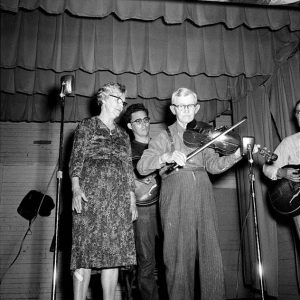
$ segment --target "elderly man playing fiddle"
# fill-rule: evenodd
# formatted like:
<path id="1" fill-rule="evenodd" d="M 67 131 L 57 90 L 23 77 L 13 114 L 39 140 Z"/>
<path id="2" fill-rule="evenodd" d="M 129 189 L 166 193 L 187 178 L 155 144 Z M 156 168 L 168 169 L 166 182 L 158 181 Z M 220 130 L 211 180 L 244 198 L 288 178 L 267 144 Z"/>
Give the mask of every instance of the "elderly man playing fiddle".
<path id="1" fill-rule="evenodd" d="M 195 285 L 200 286 L 201 299 L 211 300 L 225 299 L 223 267 L 221 253 L 217 233 L 218 229 L 215 203 L 212 185 L 208 176 L 207 172 L 215 174 L 224 172 L 241 159 L 241 155 L 239 147 L 234 154 L 221 157 L 212 148 L 207 148 L 187 161 L 187 156 L 193 149 L 187 147 L 183 141 L 183 134 L 188 123 L 192 121 L 201 106 L 197 101 L 197 95 L 192 91 L 186 88 L 180 88 L 172 94 L 171 111 L 176 117 L 176 122 L 150 141 L 149 146 L 144 152 L 137 166 L 139 173 L 145 175 L 151 173 L 156 169 L 161 169 L 168 164 L 175 163 L 182 167 L 170 173 L 162 173 L 162 183 L 160 195 L 160 211 L 164 237 L 163 249 L 166 272 L 167 287 L 170 300 L 194 299 Z M 195 270 L 199 270 L 199 276 L 200 282 L 195 282 Z"/>

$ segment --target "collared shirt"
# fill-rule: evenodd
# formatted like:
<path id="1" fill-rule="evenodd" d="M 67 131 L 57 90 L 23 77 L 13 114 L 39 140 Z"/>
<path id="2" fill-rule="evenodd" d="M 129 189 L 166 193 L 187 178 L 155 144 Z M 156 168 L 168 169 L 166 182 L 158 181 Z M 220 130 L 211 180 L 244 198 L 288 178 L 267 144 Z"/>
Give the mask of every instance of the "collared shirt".
<path id="1" fill-rule="evenodd" d="M 136 169 L 138 161 L 139 161 L 144 151 L 144 150 L 148 148 L 148 143 L 142 143 L 135 140 L 133 140 L 131 141 L 132 157 L 132 162 L 135 173 L 135 176 L 140 179 L 145 177 L 146 176 L 141 176 Z"/>
<path id="2" fill-rule="evenodd" d="M 172 151 L 170 139 L 167 132 L 164 129 L 160 134 L 151 140 L 148 147 L 144 152 L 141 159 L 138 163 L 137 168 L 140 173 L 144 175 L 148 174 L 165 166 L 161 164 L 159 159 L 162 154 Z M 237 158 L 234 154 L 220 157 L 213 149 L 207 148 L 202 151 L 187 161 L 184 168 L 197 168 L 202 167 L 212 174 L 216 174 L 221 173 L 228 169 L 238 161 L 242 158 L 241 157 Z M 183 141 L 183 134 L 185 129 L 176 122 L 169 127 L 169 128 L 174 141 L 175 150 L 181 151 L 187 155 L 195 149 L 186 146 Z"/>
<path id="3" fill-rule="evenodd" d="M 300 164 L 300 132 L 295 134 L 294 134 L 283 139 L 274 152 L 274 153 L 278 155 L 278 159 L 271 164 L 272 165 L 264 164 L 263 169 L 263 173 L 269 178 L 273 180 L 277 180 L 278 179 L 277 174 L 278 169 L 284 166 L 289 164 L 289 165 L 293 164 L 295 165 Z"/>

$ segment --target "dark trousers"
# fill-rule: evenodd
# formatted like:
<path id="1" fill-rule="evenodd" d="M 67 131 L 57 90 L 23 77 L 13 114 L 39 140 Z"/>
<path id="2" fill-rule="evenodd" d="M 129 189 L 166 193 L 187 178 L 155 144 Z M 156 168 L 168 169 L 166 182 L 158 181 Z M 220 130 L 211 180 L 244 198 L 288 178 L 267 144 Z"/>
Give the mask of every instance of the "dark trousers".
<path id="1" fill-rule="evenodd" d="M 176 171 L 162 180 L 160 199 L 160 210 L 164 241 L 163 251 L 166 270 L 166 275 L 167 287 L 170 300 L 194 300 L 196 289 L 201 295 L 196 298 L 203 300 L 220 300 L 225 298 L 224 279 L 221 252 L 217 236 L 217 224 L 216 211 L 212 187 L 206 172 L 202 169 L 197 171 Z"/>
<path id="2" fill-rule="evenodd" d="M 141 300 L 155 300 L 159 299 L 158 292 L 158 288 L 154 272 L 156 265 L 155 252 L 156 254 L 156 242 L 158 238 L 158 208 L 157 204 L 152 204 L 154 205 L 142 207 L 138 207 L 138 219 L 134 224 L 136 245 L 137 259 L 137 278 L 139 291 Z"/>

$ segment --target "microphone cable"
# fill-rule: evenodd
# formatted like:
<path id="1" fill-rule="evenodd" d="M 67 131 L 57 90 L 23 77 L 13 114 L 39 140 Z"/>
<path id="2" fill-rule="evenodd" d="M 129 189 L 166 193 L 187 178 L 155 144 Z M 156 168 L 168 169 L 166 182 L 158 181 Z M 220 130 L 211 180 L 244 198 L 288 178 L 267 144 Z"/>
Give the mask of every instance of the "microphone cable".
<path id="1" fill-rule="evenodd" d="M 18 258 L 21 252 L 26 238 L 29 234 L 29 233 L 32 234 L 31 227 L 38 215 L 42 204 L 45 197 L 47 193 L 51 182 L 58 167 L 58 163 L 57 163 L 52 174 L 50 179 L 47 185 L 45 193 L 43 193 L 43 195 L 42 200 L 41 200 L 37 211 L 35 216 L 29 221 L 29 224 L 27 229 L 21 241 L 21 243 L 19 247 L 19 249 L 14 259 L 13 260 L 6 269 L 0 279 L 0 285 L 1 285 L 3 280 L 10 268 L 11 268 Z"/>

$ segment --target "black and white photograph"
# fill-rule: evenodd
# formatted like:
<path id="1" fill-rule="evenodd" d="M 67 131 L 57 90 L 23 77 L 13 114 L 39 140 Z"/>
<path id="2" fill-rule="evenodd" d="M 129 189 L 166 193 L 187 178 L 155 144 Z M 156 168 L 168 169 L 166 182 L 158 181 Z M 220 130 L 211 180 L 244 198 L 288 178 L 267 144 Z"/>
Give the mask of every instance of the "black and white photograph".
<path id="1" fill-rule="evenodd" d="M 0 300 L 13 300 L 296 300 L 300 300 L 300 1 L 292 0 L 11 0 L 0 0 Z"/>

